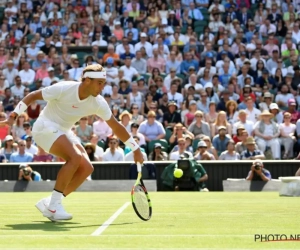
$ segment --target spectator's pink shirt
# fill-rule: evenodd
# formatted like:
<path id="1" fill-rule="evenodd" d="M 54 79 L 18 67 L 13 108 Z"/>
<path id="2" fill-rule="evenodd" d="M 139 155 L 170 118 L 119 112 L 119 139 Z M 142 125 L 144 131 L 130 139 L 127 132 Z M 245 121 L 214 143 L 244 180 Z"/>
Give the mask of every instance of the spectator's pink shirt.
<path id="1" fill-rule="evenodd" d="M 44 69 L 38 69 L 36 73 L 35 80 L 42 79 L 43 79 L 49 76 L 48 73 L 47 69 L 43 70 Z"/>
<path id="2" fill-rule="evenodd" d="M 277 45 L 273 44 L 273 45 L 268 44 L 264 46 L 264 49 L 268 52 L 269 56 L 273 56 L 272 55 L 273 50 L 275 50 L 279 51 L 279 47 Z"/>
<path id="3" fill-rule="evenodd" d="M 0 66 L 2 67 L 6 61 L 7 60 L 7 56 L 5 55 L 1 57 L 0 58 Z"/>
<path id="4" fill-rule="evenodd" d="M 132 3 L 128 3 L 126 7 L 126 11 L 131 12 L 132 10 Z M 140 4 L 139 3 L 135 4 L 137 5 L 136 9 L 137 11 L 140 10 Z"/>
<path id="5" fill-rule="evenodd" d="M 123 29 L 116 30 L 116 28 L 113 32 L 113 33 L 117 39 L 118 40 L 123 40 L 121 39 L 125 36 L 124 35 Z"/>
<path id="6" fill-rule="evenodd" d="M 152 69 L 154 68 L 158 68 L 162 74 L 163 71 L 164 73 L 164 67 L 166 64 L 166 62 L 164 58 L 159 57 L 155 60 L 154 58 L 149 58 L 147 62 L 147 66 L 151 67 Z"/>
<path id="7" fill-rule="evenodd" d="M 74 38 L 79 39 L 82 37 L 82 33 L 80 32 L 73 32 L 72 34 Z"/>

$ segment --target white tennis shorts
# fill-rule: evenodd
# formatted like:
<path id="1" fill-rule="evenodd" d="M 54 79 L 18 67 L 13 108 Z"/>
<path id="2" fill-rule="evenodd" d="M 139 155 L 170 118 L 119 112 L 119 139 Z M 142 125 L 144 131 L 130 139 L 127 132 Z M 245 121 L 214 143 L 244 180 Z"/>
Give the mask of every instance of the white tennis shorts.
<path id="1" fill-rule="evenodd" d="M 70 142 L 74 144 L 81 144 L 80 141 L 76 135 L 71 130 L 67 131 L 64 131 L 59 125 L 55 123 L 50 121 L 46 121 L 41 119 L 37 119 L 33 126 L 32 131 L 33 138 L 37 145 L 44 149 L 46 152 L 50 153 L 50 150 L 55 141 L 62 135 L 66 135 Z"/>

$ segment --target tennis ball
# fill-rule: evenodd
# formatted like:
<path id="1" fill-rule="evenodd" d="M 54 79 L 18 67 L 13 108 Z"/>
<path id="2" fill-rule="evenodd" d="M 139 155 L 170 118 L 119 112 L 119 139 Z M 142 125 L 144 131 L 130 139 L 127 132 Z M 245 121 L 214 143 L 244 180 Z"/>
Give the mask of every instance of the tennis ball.
<path id="1" fill-rule="evenodd" d="M 183 171 L 180 169 L 176 169 L 174 172 L 174 177 L 177 178 L 181 178 L 183 174 Z"/>

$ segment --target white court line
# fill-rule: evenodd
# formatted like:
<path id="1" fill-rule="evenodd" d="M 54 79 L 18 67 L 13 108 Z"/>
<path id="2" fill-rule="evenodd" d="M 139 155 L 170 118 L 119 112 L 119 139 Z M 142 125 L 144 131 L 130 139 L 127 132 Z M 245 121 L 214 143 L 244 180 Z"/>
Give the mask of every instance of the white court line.
<path id="1" fill-rule="evenodd" d="M 98 228 L 90 235 L 92 236 L 97 236 L 101 235 L 112 222 L 127 208 L 130 203 L 131 202 L 126 202 L 123 206 L 118 209 L 111 217 Z"/>
<path id="2" fill-rule="evenodd" d="M 206 234 L 201 235 L 193 234 L 168 235 L 148 234 L 130 234 L 125 235 L 115 234 L 107 234 L 103 235 L 99 234 L 96 236 L 105 237 L 254 237 L 254 235 L 228 235 L 208 234 L 204 235 Z M 0 235 L 0 238 L 11 237 L 15 237 L 19 236 L 24 237 L 86 237 L 91 235 L 73 235 L 75 234 L 69 235 L 62 235 L 60 234 L 56 235 L 52 234 L 48 235 L 20 235 L 22 234 L 17 235 L 13 234 L 15 235 Z M 107 221 L 102 225 L 107 227 L 110 225 L 106 225 Z M 97 235 L 93 235 L 98 229 L 90 236 L 95 236 Z M 102 233 L 105 229 L 101 232 Z"/>

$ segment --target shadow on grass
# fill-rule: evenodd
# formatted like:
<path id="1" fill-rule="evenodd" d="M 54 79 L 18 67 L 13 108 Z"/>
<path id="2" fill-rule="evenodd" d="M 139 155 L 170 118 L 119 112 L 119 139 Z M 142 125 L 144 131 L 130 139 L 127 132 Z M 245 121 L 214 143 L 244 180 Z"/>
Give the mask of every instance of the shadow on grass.
<path id="1" fill-rule="evenodd" d="M 93 225 L 80 225 L 80 223 L 74 222 L 63 222 L 39 221 L 33 221 L 32 223 L 28 223 L 12 224 L 4 225 L 4 229 L 3 227 L 2 230 L 17 230 L 24 231 L 28 230 L 33 231 L 69 231 L 74 228 L 89 228 L 89 227 L 93 228 L 105 225 L 105 223 L 101 224 Z M 129 225 L 133 224 L 142 223 L 143 222 L 136 222 L 128 223 L 130 222 L 127 222 L 123 223 L 114 223 L 109 225 L 112 226 L 116 226 Z"/>

